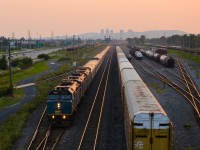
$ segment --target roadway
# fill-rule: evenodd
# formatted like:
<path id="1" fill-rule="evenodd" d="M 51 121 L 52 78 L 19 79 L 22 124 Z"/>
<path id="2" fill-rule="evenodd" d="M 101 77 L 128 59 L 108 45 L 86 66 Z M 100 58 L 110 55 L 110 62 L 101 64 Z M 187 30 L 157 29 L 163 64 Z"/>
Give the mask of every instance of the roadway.
<path id="1" fill-rule="evenodd" d="M 50 48 L 52 49 L 48 49 L 34 50 L 26 50 L 17 52 L 13 52 L 11 53 L 11 57 L 12 59 L 26 57 L 31 57 L 32 59 L 36 59 L 39 54 L 48 54 L 54 52 L 55 52 L 61 49 L 62 48 Z M 8 58 L 8 54 L 6 54 L 6 58 Z M 0 59 L 2 56 L 3 55 L 0 55 Z"/>

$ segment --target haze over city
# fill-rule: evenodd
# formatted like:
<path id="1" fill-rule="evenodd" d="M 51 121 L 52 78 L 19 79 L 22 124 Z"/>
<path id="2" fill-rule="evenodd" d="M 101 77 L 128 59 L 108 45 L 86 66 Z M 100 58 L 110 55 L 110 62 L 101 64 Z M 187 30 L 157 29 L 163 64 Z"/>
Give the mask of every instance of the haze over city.
<path id="1" fill-rule="evenodd" d="M 65 35 L 66 33 L 69 35 L 91 32 L 98 32 L 102 29 L 108 28 L 113 30 L 118 33 L 121 28 L 125 31 L 131 29 L 134 31 L 159 30 L 181 30 L 185 32 L 198 34 L 200 31 L 200 22 L 199 18 L 200 10 L 199 8 L 200 4 L 200 0 L 185 0 L 187 1 L 179 0 L 138 0 L 125 0 L 121 1 L 117 0 L 86 0 L 82 1 L 56 0 L 14 0 L 7 0 L 5 1 L 1 1 L 0 20 L 0 36 L 12 37 L 12 32 L 14 32 L 16 37 L 27 37 L 28 30 L 30 29 L 32 37 L 38 37 L 40 34 L 43 37 L 51 36 L 51 32 L 53 31 L 55 35 Z"/>

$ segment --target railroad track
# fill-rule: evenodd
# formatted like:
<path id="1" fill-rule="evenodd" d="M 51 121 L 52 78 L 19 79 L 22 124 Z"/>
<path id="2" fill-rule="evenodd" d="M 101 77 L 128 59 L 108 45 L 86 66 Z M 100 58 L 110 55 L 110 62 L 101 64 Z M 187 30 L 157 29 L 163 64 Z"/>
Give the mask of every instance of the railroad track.
<path id="1" fill-rule="evenodd" d="M 62 78 L 70 75 L 70 73 L 71 75 L 73 71 L 69 71 L 71 72 L 65 73 L 57 76 L 51 77 L 43 80 L 39 80 L 35 82 L 38 83 L 40 83 L 50 81 L 55 81 L 55 79 Z"/>
<path id="2" fill-rule="evenodd" d="M 180 60 L 179 62 L 181 63 L 176 66 L 179 66 L 179 72 L 182 72 L 181 76 L 184 78 L 177 80 L 183 84 L 183 86 L 187 87 L 186 89 L 182 87 L 178 84 L 164 75 L 158 71 L 156 70 L 148 64 L 143 62 L 141 63 L 138 62 L 133 60 L 132 62 L 134 63 L 135 67 L 137 67 L 139 70 L 147 75 L 152 77 L 161 81 L 165 84 L 165 83 L 172 87 L 173 88 L 184 97 L 187 99 L 194 109 L 199 119 L 200 115 L 200 103 L 198 95 L 198 90 L 197 90 L 195 95 L 193 91 L 195 89 L 197 89 L 195 86 L 195 85 L 192 80 L 183 64 L 182 65 Z M 153 72 L 151 74 L 147 69 L 149 69 Z M 189 77 L 191 79 L 189 83 L 188 81 Z"/>
<path id="3" fill-rule="evenodd" d="M 85 150 L 91 149 L 95 150 L 97 148 L 98 144 L 97 145 L 98 140 L 98 136 L 99 134 L 102 116 L 104 105 L 104 104 L 106 97 L 106 92 L 109 74 L 110 72 L 110 68 L 111 64 L 112 56 L 113 51 L 111 51 L 109 55 L 109 60 L 108 58 L 101 78 L 96 94 L 90 111 L 89 114 L 87 121 L 82 134 L 80 142 L 78 146 L 78 150 L 87 149 Z"/>
<path id="4" fill-rule="evenodd" d="M 196 86 L 193 81 L 184 65 L 180 59 L 176 58 L 176 61 L 178 65 L 178 67 L 181 73 L 182 78 L 184 79 L 185 85 L 185 86 L 187 90 L 190 94 L 192 104 L 195 108 L 199 118 L 200 118 L 200 94 L 197 87 Z"/>
<path id="5" fill-rule="evenodd" d="M 42 126 L 42 123 L 44 123 L 44 116 L 47 108 L 46 106 L 41 116 L 37 126 L 33 135 L 30 142 L 29 143 L 27 147 L 27 150 L 35 150 L 44 149 L 42 150 L 49 149 L 54 150 L 56 147 L 60 139 L 64 133 L 65 131 L 65 129 L 61 128 L 56 128 L 50 125 L 46 125 Z"/>

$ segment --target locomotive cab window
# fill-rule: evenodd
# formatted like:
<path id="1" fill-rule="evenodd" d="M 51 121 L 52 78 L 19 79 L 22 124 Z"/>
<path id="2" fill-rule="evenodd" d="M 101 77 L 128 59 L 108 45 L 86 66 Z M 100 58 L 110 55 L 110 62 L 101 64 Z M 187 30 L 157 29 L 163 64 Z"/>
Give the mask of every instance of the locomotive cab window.
<path id="1" fill-rule="evenodd" d="M 49 100 L 54 100 L 59 99 L 59 95 L 49 95 Z"/>
<path id="2" fill-rule="evenodd" d="M 60 95 L 60 98 L 63 100 L 71 100 L 72 96 L 71 98 L 71 95 Z"/>

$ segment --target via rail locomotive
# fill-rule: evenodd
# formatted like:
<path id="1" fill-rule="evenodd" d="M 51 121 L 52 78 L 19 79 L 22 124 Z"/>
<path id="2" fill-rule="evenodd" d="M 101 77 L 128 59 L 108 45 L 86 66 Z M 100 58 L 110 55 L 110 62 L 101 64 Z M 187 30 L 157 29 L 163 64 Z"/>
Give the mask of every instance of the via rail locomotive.
<path id="1" fill-rule="evenodd" d="M 87 63 L 81 67 L 80 67 L 73 73 L 67 78 L 62 80 L 62 82 L 58 85 L 50 92 L 48 96 L 47 107 L 47 114 L 48 118 L 53 122 L 51 123 L 59 123 L 59 125 L 68 125 L 70 122 L 71 117 L 76 109 L 82 98 L 85 92 L 94 78 L 102 63 L 106 54 L 110 48 L 109 46 L 97 55 Z"/>
<path id="2" fill-rule="evenodd" d="M 152 94 L 128 60 L 122 51 L 120 47 L 116 47 L 117 52 L 119 72 L 120 77 L 121 81 L 121 88 L 124 114 L 125 132 L 127 148 L 129 150 L 172 150 L 172 124 L 169 119 L 167 115 L 156 99 Z"/>

